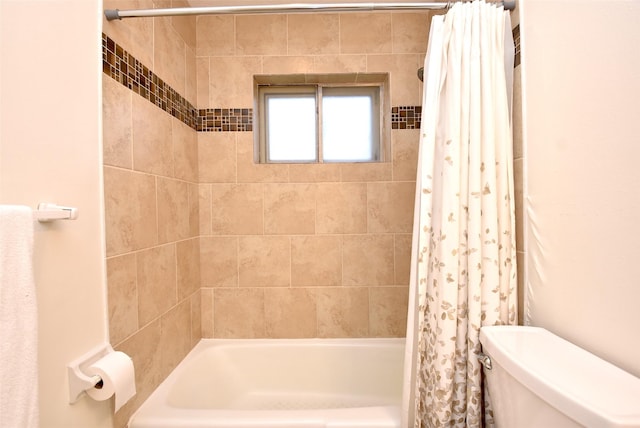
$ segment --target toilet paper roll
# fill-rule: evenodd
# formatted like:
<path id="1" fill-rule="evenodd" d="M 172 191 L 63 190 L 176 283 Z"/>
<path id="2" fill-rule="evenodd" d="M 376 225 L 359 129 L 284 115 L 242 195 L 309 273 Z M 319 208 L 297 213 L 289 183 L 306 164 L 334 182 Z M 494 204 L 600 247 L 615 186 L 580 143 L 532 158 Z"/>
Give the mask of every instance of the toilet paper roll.
<path id="1" fill-rule="evenodd" d="M 106 355 L 88 367 L 86 371 L 90 376 L 99 375 L 102 380 L 102 388 L 91 388 L 86 391 L 89 396 L 95 400 L 100 401 L 106 400 L 115 394 L 115 411 L 117 411 L 129 400 L 136 394 L 134 365 L 130 357 L 123 352 L 115 351 Z"/>

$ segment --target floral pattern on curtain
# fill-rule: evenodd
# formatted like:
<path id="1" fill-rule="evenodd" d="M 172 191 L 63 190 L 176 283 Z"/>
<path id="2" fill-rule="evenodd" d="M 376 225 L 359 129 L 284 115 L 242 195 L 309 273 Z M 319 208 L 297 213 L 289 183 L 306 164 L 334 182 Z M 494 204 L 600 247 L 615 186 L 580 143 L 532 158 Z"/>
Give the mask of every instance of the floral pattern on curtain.
<path id="1" fill-rule="evenodd" d="M 478 331 L 485 325 L 517 323 L 517 290 L 512 145 L 509 91 L 505 70 L 505 31 L 511 32 L 509 16 L 501 7 L 479 0 L 472 3 L 456 3 L 445 16 L 434 16 L 425 68 L 426 77 L 422 124 L 417 199 L 418 221 L 417 254 L 415 281 L 417 286 L 417 355 L 415 371 L 415 427 L 472 427 L 493 426 L 492 413 L 482 379 L 482 367 L 476 357 L 481 351 Z"/>

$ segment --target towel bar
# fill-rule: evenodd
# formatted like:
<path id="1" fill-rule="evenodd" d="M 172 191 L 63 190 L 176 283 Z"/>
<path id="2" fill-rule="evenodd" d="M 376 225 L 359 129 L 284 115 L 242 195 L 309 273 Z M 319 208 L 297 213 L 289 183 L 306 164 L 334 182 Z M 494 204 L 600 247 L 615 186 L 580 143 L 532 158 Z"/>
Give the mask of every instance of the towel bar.
<path id="1" fill-rule="evenodd" d="M 78 209 L 74 207 L 60 206 L 56 204 L 52 203 L 39 203 L 36 212 L 36 219 L 40 222 L 48 222 L 56 220 L 75 220 L 78 216 Z"/>

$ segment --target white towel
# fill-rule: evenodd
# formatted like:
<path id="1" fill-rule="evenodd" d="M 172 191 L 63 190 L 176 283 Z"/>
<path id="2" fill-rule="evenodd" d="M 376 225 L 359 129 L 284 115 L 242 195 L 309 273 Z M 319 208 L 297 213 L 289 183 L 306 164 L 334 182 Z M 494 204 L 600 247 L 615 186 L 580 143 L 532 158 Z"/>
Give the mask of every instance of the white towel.
<path id="1" fill-rule="evenodd" d="M 38 400 L 37 331 L 37 316 L 36 293 L 33 275 L 33 239 L 34 221 L 33 212 L 29 207 L 0 205 L 0 427 L 37 428 L 39 423 Z"/>

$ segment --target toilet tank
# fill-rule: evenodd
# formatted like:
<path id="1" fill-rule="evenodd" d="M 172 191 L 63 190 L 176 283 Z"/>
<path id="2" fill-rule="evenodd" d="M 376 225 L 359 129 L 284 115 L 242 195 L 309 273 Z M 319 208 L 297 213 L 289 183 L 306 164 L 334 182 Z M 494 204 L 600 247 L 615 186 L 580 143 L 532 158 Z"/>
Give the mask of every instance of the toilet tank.
<path id="1" fill-rule="evenodd" d="M 519 326 L 487 326 L 480 329 L 480 340 L 484 354 L 489 357 L 491 369 L 484 369 L 498 428 L 529 428 L 592 427 L 597 428 L 640 427 L 640 378 L 634 376 L 542 328 Z"/>

